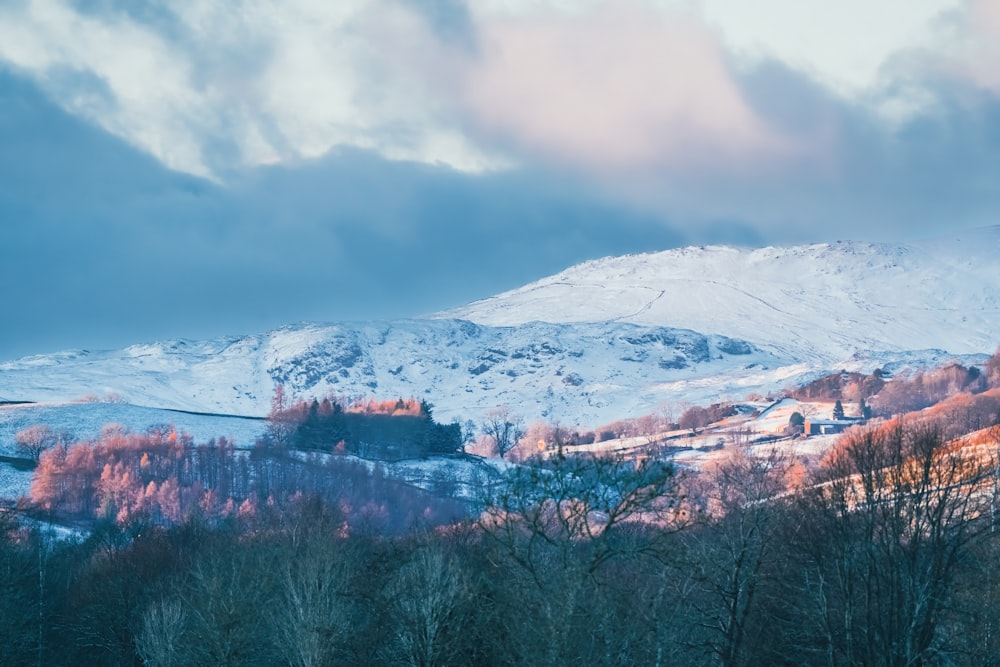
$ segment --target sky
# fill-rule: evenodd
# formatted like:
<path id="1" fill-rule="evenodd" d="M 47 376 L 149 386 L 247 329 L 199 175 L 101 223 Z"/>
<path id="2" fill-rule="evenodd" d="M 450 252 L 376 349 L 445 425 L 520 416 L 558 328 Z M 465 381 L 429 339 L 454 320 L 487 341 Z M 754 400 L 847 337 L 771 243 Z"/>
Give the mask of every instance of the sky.
<path id="1" fill-rule="evenodd" d="M 906 241 L 1000 222 L 1000 0 L 456 0 L 1 0 L 0 5 L 0 296 L 0 361 L 65 349 L 108 349 L 143 341 L 256 333 L 286 324 L 414 317 L 490 296 L 595 257 L 716 243 L 752 246 L 844 240 Z"/>

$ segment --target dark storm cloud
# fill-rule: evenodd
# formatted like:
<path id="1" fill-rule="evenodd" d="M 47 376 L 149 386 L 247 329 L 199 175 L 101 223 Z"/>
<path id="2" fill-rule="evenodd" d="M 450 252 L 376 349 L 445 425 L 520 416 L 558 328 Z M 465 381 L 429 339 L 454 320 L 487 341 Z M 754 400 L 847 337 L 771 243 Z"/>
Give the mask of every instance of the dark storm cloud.
<path id="1" fill-rule="evenodd" d="M 1000 199 L 1000 100 L 953 81 L 931 81 L 936 102 L 925 110 L 896 125 L 888 124 L 860 107 L 828 100 L 827 108 L 836 114 L 836 133 L 829 170 L 803 170 L 789 184 L 799 199 L 799 219 L 811 214 L 828 230 L 839 227 L 841 237 L 878 237 L 884 239 L 932 235 L 966 227 L 997 223 Z M 787 86 L 785 94 L 795 94 L 795 87 Z"/>
<path id="2" fill-rule="evenodd" d="M 0 193 L 0 279 L 9 323 L 0 330 L 0 359 L 61 348 L 117 346 L 154 338 L 196 337 L 257 331 L 295 321 L 410 316 L 456 305 L 518 285 L 588 257 L 671 246 L 682 239 L 663 225 L 593 199 L 572 182 L 559 183 L 546 175 L 523 172 L 480 178 L 441 168 L 387 161 L 362 151 L 336 151 L 323 159 L 293 167 L 257 169 L 222 187 L 166 170 L 151 158 L 51 105 L 34 87 L 7 73 L 0 78 L 0 142 L 6 149 L 0 157 L 0 176 L 7 185 Z"/>
<path id="3" fill-rule="evenodd" d="M 761 161 L 751 170 L 712 173 L 678 170 L 638 175 L 631 183 L 617 186 L 631 197 L 646 200 L 650 208 L 701 242 L 793 243 L 844 239 L 869 240 L 901 240 L 945 234 L 953 230 L 1000 223 L 1000 98 L 958 81 L 928 78 L 919 83 L 934 102 L 901 120 L 891 121 L 876 113 L 874 100 L 848 101 L 797 71 L 770 61 L 742 75 L 740 85 L 750 103 L 775 129 L 803 149 L 780 163 Z"/>
<path id="4" fill-rule="evenodd" d="M 773 62 L 739 73 L 740 93 L 775 132 L 806 148 L 800 153 L 730 171 L 679 167 L 630 175 L 609 186 L 589 173 L 526 160 L 509 171 L 475 174 L 410 162 L 389 161 L 372 152 L 340 147 L 319 159 L 258 168 L 230 167 L 218 184 L 168 170 L 154 157 L 62 110 L 30 82 L 0 69 L 0 280 L 6 314 L 0 332 L 0 360 L 63 348 L 120 346 L 144 340 L 254 332 L 302 320 L 327 321 L 411 316 L 451 307 L 551 274 L 579 261 L 610 254 L 658 250 L 682 244 L 728 243 L 756 245 L 843 239 L 905 239 L 1000 222 L 1000 99 L 969 84 L 944 78 L 919 80 L 935 103 L 894 126 L 875 113 L 870 100 L 848 101 L 794 70 Z M 438 32 L 462 40 L 469 29 L 461 11 L 437 12 L 435 4 L 414 1 Z"/>

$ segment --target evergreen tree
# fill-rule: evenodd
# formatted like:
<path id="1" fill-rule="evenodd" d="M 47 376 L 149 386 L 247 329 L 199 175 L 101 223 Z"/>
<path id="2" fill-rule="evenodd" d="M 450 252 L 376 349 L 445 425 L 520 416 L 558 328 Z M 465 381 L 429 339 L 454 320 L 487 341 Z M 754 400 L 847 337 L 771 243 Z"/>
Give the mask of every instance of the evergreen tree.
<path id="1" fill-rule="evenodd" d="M 323 439 L 322 426 L 319 414 L 319 402 L 314 398 L 308 410 L 306 418 L 299 426 L 296 433 L 296 445 L 301 448 L 313 448 L 318 447 L 323 444 Z"/>
<path id="2" fill-rule="evenodd" d="M 832 415 L 834 420 L 840 420 L 844 419 L 845 415 L 844 409 L 841 400 L 838 399 L 835 404 Z"/>

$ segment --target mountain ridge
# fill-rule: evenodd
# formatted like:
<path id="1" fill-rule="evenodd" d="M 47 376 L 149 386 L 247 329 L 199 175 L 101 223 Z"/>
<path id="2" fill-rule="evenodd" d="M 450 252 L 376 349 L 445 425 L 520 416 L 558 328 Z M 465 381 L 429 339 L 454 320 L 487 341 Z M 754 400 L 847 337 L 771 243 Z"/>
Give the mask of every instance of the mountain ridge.
<path id="1" fill-rule="evenodd" d="M 464 318 L 488 325 L 512 325 L 534 320 L 566 323 L 614 320 L 654 326 L 669 326 L 745 339 L 773 353 L 829 365 L 860 352 L 904 351 L 937 348 L 961 355 L 988 352 L 996 348 L 1000 321 L 1000 264 L 993 259 L 1000 250 L 1000 225 L 972 230 L 959 236 L 900 244 L 843 242 L 752 249 L 727 246 L 689 247 L 658 252 L 590 260 L 524 286 L 431 316 Z"/>
<path id="2" fill-rule="evenodd" d="M 302 398 L 333 395 L 348 401 L 369 396 L 426 398 L 437 406 L 436 413 L 446 419 L 476 419 L 496 405 L 510 405 L 530 416 L 599 422 L 651 406 L 673 395 L 671 384 L 716 378 L 719 382 L 738 381 L 754 388 L 769 385 L 788 363 L 743 341 L 684 330 L 619 323 L 572 325 L 534 323 L 513 327 L 489 327 L 455 319 L 286 326 L 265 334 L 200 341 L 172 341 L 135 345 L 118 351 L 62 353 L 0 364 L 0 392 L 31 400 L 69 400 L 87 394 L 115 394 L 138 405 L 261 416 L 267 413 L 274 384 L 284 384 L 289 394 Z M 704 389 L 694 393 L 706 399 L 714 390 Z"/>
<path id="3" fill-rule="evenodd" d="M 143 343 L 112 351 L 66 351 L 0 363 L 0 395 L 9 400 L 73 400 L 85 395 L 115 394 L 136 405 L 260 417 L 267 413 L 274 384 L 281 383 L 296 397 L 336 395 L 342 398 L 418 396 L 432 401 L 442 419 L 479 419 L 485 410 L 505 404 L 529 417 L 591 425 L 652 410 L 661 402 L 705 403 L 774 391 L 832 370 L 916 367 L 959 357 L 966 363 L 980 361 L 996 347 L 1000 323 L 1000 263 L 991 260 L 1000 248 L 1000 226 L 966 232 L 956 239 L 897 244 L 845 242 L 749 249 L 726 246 L 695 247 L 591 260 L 511 291 L 425 318 L 353 323 L 288 325 L 263 334 Z"/>

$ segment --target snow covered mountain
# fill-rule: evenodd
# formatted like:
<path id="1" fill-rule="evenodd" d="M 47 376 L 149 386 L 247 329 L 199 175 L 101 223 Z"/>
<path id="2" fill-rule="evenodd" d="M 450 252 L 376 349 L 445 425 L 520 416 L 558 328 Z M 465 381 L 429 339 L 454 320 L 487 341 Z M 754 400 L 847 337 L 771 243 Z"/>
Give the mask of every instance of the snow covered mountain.
<path id="1" fill-rule="evenodd" d="M 820 365 L 837 365 L 843 360 L 891 352 L 937 349 L 956 354 L 989 353 L 1000 344 L 1000 226 L 976 229 L 952 237 L 899 245 L 843 242 L 802 246 L 744 249 L 725 246 L 686 248 L 651 254 L 607 258 L 584 263 L 517 289 L 440 314 L 490 325 L 514 325 L 535 320 L 563 323 L 613 321 L 684 328 L 746 340 L 777 355 Z"/>
<path id="2" fill-rule="evenodd" d="M 945 239 L 904 245 L 841 243 L 751 250 L 720 246 L 594 260 L 515 290 L 425 319 L 359 324 L 289 326 L 266 334 L 196 342 L 184 340 L 138 345 L 117 351 L 76 351 L 30 357 L 0 365 L 0 400 L 62 401 L 114 393 L 133 404 L 164 408 L 259 416 L 267 413 L 274 385 L 281 382 L 293 396 L 388 397 L 419 396 L 435 404 L 438 418 L 478 421 L 485 410 L 505 404 L 529 418 L 544 417 L 567 424 L 591 425 L 649 411 L 662 401 L 705 403 L 774 389 L 828 370 L 939 363 L 955 355 L 986 355 L 1000 343 L 1000 226 Z"/>
<path id="3" fill-rule="evenodd" d="M 116 394 L 130 403 L 176 409 L 248 415 L 266 415 L 275 383 L 282 383 L 293 396 L 306 397 L 334 395 L 348 399 L 374 396 L 384 398 L 416 396 L 431 401 L 440 419 L 479 419 L 485 410 L 507 404 L 530 418 L 545 416 L 566 423 L 594 423 L 649 409 L 665 398 L 673 398 L 682 384 L 693 383 L 691 400 L 713 400 L 721 387 L 743 386 L 739 394 L 773 384 L 778 374 L 787 373 L 790 360 L 775 357 L 739 340 L 681 330 L 624 323 L 568 324 L 530 323 L 515 327 L 490 327 L 459 320 L 438 319 L 346 325 L 286 327 L 263 335 L 201 342 L 179 341 L 134 346 L 110 353 L 81 351 L 31 357 L 0 365 L 0 398 L 51 401 Z"/>

